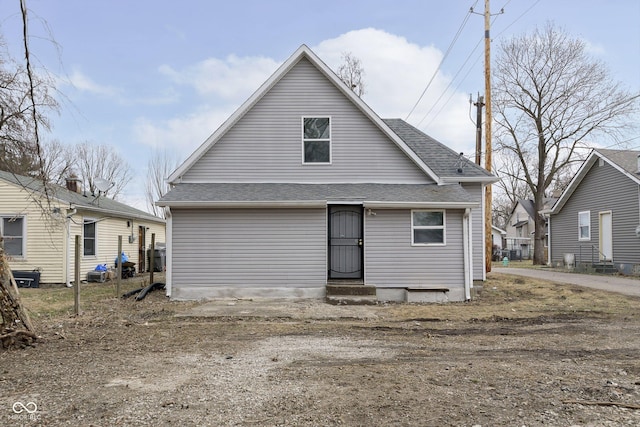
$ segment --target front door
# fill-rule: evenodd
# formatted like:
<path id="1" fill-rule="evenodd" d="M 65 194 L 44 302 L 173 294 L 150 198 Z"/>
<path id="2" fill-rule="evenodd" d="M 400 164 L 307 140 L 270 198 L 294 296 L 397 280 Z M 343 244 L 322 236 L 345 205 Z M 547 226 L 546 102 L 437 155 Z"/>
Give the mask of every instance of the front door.
<path id="1" fill-rule="evenodd" d="M 329 279 L 362 279 L 363 275 L 363 229 L 362 222 L 363 210 L 362 206 L 347 205 L 329 206 Z"/>
<path id="2" fill-rule="evenodd" d="M 612 214 L 609 210 L 609 212 L 600 212 L 600 222 L 599 245 L 600 257 L 602 261 L 612 261 L 613 257 L 612 256 L 613 249 L 612 238 Z"/>

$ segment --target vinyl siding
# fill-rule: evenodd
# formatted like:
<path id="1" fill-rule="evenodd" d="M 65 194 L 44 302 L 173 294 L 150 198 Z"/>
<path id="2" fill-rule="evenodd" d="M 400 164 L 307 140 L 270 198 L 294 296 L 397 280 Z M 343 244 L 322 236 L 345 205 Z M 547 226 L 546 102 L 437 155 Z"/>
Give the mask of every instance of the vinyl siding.
<path id="1" fill-rule="evenodd" d="M 12 258 L 8 259 L 11 269 L 17 271 L 31 271 L 38 268 L 41 273 L 40 282 L 51 282 L 55 283 L 62 282 L 64 262 L 60 255 L 66 249 L 64 236 L 66 236 L 64 222 L 44 214 L 43 209 L 48 204 L 37 196 L 37 200 L 17 186 L 0 181 L 0 215 L 5 216 L 24 215 L 26 226 L 26 244 L 25 255 L 22 259 Z M 55 202 L 50 207 L 59 207 Z"/>
<path id="2" fill-rule="evenodd" d="M 591 262 L 591 249 L 593 245 L 597 262 L 599 243 L 599 212 L 612 211 L 613 262 L 618 263 L 640 263 L 640 241 L 635 234 L 635 229 L 640 223 L 640 206 L 638 185 L 629 178 L 607 163 L 600 166 L 597 160 L 579 184 L 574 192 L 559 212 L 551 217 L 551 254 L 553 263 L 562 262 L 565 253 L 574 253 L 577 262 L 582 252 L 583 262 Z M 586 242 L 578 242 L 578 212 L 590 211 L 591 239 Z"/>
<path id="3" fill-rule="evenodd" d="M 327 219 L 325 209 L 233 209 L 211 210 L 172 209 L 172 289 L 175 294 L 180 295 L 180 288 L 200 288 L 206 292 L 206 288 L 227 287 L 245 288 L 258 287 L 298 288 L 324 286 L 326 282 Z"/>
<path id="4" fill-rule="evenodd" d="M 411 246 L 411 210 L 392 210 L 378 209 L 375 216 L 365 216 L 365 283 L 381 287 L 436 286 L 464 289 L 464 269 L 462 231 L 463 210 L 446 210 L 446 246 Z"/>
<path id="5" fill-rule="evenodd" d="M 484 235 L 484 220 L 482 207 L 484 194 L 482 184 L 473 183 L 463 183 L 462 186 L 472 197 L 472 201 L 480 203 L 479 207 L 471 209 L 472 253 L 473 275 L 473 280 L 480 281 L 484 280 L 484 271 L 485 267 L 484 258 L 484 254 L 485 246 L 483 237 Z"/>
<path id="6" fill-rule="evenodd" d="M 302 59 L 261 99 L 199 160 L 183 176 L 183 182 L 295 182 L 300 183 L 333 182 L 420 183 L 432 182 L 427 176 L 349 100 L 306 59 Z M 332 164 L 302 164 L 302 116 L 311 117 L 331 117 L 331 136 Z"/>

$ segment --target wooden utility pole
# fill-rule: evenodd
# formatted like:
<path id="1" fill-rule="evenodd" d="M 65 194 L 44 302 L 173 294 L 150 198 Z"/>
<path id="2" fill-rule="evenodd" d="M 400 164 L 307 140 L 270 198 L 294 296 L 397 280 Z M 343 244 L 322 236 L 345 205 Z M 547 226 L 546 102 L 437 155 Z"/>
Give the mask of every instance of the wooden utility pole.
<path id="1" fill-rule="evenodd" d="M 492 120 L 491 97 L 490 48 L 491 41 L 490 36 L 490 0 L 485 0 L 484 23 L 485 21 L 485 119 L 485 169 L 491 173 L 492 168 Z M 487 184 L 485 188 L 485 272 L 491 272 L 492 252 L 492 191 L 491 184 Z"/>

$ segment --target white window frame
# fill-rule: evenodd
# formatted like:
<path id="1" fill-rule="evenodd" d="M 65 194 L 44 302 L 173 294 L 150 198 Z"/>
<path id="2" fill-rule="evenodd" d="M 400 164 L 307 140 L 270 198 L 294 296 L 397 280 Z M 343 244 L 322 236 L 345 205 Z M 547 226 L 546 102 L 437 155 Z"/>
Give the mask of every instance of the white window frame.
<path id="1" fill-rule="evenodd" d="M 328 115 L 309 115 L 307 116 L 302 116 L 301 123 L 301 138 L 302 142 L 301 147 L 301 154 L 302 164 L 307 165 L 330 165 L 332 162 L 332 117 Z M 305 159 L 305 146 L 307 141 L 322 142 L 327 142 L 329 145 L 329 160 L 326 162 L 307 162 Z M 305 119 L 325 119 L 325 118 L 329 120 L 329 139 L 320 138 L 316 139 L 312 138 L 305 138 L 304 132 L 305 126 Z"/>
<path id="2" fill-rule="evenodd" d="M 417 209 L 415 210 L 411 210 L 411 246 L 446 246 L 446 210 L 440 209 Z M 414 224 L 414 214 L 422 212 L 437 212 L 442 214 L 442 225 L 420 226 Z M 429 243 L 415 242 L 415 230 L 420 230 L 425 229 L 442 230 L 442 242 L 433 242 Z"/>
<path id="3" fill-rule="evenodd" d="M 591 239 L 591 230 L 590 215 L 590 211 L 581 211 L 579 212 L 578 213 L 578 240 L 581 241 L 590 241 Z M 587 235 L 586 237 L 582 237 L 581 228 L 586 227 L 587 231 Z M 583 225 L 581 221 L 581 219 L 585 214 L 586 216 L 587 223 Z"/>
<path id="4" fill-rule="evenodd" d="M 0 214 L 0 232 L 4 239 L 8 238 L 5 234 L 4 225 L 5 218 L 10 221 L 13 219 L 22 219 L 22 233 L 21 237 L 22 241 L 21 250 L 21 255 L 16 255 L 7 253 L 5 248 L 5 255 L 11 259 L 22 260 L 26 260 L 26 251 L 27 229 L 27 220 L 25 215 Z"/>
<path id="5" fill-rule="evenodd" d="M 82 231 L 82 254 L 83 258 L 97 258 L 98 254 L 98 221 L 94 218 L 90 218 L 86 217 L 83 218 Z M 86 238 L 85 233 L 85 226 L 88 224 L 94 224 L 94 235 L 93 239 L 94 243 L 94 254 L 86 254 L 86 250 L 85 241 Z"/>

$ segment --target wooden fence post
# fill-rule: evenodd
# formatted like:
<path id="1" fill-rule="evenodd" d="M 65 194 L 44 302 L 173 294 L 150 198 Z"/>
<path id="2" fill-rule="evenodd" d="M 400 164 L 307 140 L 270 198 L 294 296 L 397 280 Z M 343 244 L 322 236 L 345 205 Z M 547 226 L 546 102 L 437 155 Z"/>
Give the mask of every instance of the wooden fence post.
<path id="1" fill-rule="evenodd" d="M 116 280 L 116 297 L 118 298 L 120 295 L 121 287 L 122 265 L 122 237 L 120 234 L 118 237 L 118 250 L 117 257 Z"/>
<path id="2" fill-rule="evenodd" d="M 74 260 L 75 272 L 74 279 L 75 283 L 74 290 L 74 312 L 77 317 L 80 313 L 80 235 L 75 235 L 75 256 Z"/>

